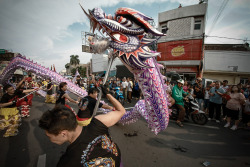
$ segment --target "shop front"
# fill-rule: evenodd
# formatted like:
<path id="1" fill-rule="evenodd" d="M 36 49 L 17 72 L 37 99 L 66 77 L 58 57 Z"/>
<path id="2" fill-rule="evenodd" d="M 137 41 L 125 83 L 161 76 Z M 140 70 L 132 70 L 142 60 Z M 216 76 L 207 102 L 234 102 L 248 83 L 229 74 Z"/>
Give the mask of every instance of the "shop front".
<path id="1" fill-rule="evenodd" d="M 174 72 L 178 73 L 181 78 L 188 81 L 193 81 L 196 77 L 197 71 L 197 67 L 177 67 L 171 66 L 173 67 L 166 66 L 166 73 Z"/>
<path id="2" fill-rule="evenodd" d="M 202 76 L 202 62 L 203 58 L 202 45 L 202 39 L 193 39 L 191 40 L 170 41 L 168 42 L 158 43 L 158 47 L 157 51 L 161 53 L 161 57 L 157 57 L 157 61 L 162 64 L 166 67 L 166 72 L 176 71 L 183 79 L 190 81 L 197 77 L 198 76 Z"/>

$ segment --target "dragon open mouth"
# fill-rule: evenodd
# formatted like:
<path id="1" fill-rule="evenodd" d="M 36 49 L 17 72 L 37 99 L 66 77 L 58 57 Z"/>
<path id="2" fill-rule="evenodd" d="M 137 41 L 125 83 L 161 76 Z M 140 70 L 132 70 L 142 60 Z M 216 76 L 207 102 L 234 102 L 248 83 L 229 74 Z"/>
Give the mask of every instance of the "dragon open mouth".
<path id="1" fill-rule="evenodd" d="M 118 53 L 119 58 L 125 63 L 131 66 L 143 68 L 144 67 L 149 67 L 145 61 L 149 58 L 158 56 L 160 54 L 157 52 L 152 52 L 148 47 L 148 45 L 152 45 L 158 39 L 154 38 L 149 38 L 150 34 L 154 36 L 162 36 L 166 35 L 157 30 L 149 24 L 149 21 L 153 19 L 133 9 L 127 8 L 121 8 L 117 9 L 114 16 L 110 15 L 106 15 L 101 8 L 94 8 L 93 10 L 89 10 L 88 13 L 82 8 L 84 12 L 90 20 L 90 25 L 91 29 L 94 33 L 96 29 L 104 35 L 107 35 L 111 40 L 109 38 L 109 45 L 114 51 L 114 53 Z"/>

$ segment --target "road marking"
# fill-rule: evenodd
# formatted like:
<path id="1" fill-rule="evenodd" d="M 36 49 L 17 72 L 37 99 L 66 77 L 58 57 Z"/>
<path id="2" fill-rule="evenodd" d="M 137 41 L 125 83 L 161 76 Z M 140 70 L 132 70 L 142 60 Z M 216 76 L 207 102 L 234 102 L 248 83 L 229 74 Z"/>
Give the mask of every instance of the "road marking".
<path id="1" fill-rule="evenodd" d="M 46 154 L 42 154 L 44 155 L 39 155 L 37 166 L 38 167 L 45 167 L 46 165 Z"/>
<path id="2" fill-rule="evenodd" d="M 201 127 L 204 128 L 202 127 L 206 128 L 215 129 L 220 129 L 219 127 L 204 125 L 198 125 L 193 123 L 185 122 L 183 123 L 184 125 L 187 124 L 191 126 Z M 177 121 L 171 120 L 169 121 L 171 122 L 175 122 Z"/>

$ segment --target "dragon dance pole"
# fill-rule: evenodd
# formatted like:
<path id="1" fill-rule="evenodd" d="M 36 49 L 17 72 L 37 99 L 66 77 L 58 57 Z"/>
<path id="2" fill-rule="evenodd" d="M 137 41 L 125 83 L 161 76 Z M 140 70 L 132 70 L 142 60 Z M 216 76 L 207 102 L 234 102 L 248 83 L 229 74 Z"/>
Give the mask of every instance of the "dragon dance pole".
<path id="1" fill-rule="evenodd" d="M 32 94 L 40 89 L 39 87 L 38 89 L 36 89 L 33 91 L 22 97 L 17 100 L 17 102 L 23 99 L 31 94 Z M 48 84 L 52 83 L 53 82 L 49 82 Z M 42 87 L 42 88 L 46 86 L 45 85 L 43 86 Z"/>
<path id="2" fill-rule="evenodd" d="M 112 64 L 114 59 L 115 59 L 115 55 L 113 54 L 112 54 L 109 60 L 108 68 L 105 75 L 103 83 L 104 86 L 106 82 L 110 71 L 111 67 Z M 100 102 L 102 95 L 102 90 L 101 92 L 100 88 L 97 89 L 99 89 L 99 93 L 97 101 L 94 109 L 92 117 L 94 117 L 95 116 Z"/>

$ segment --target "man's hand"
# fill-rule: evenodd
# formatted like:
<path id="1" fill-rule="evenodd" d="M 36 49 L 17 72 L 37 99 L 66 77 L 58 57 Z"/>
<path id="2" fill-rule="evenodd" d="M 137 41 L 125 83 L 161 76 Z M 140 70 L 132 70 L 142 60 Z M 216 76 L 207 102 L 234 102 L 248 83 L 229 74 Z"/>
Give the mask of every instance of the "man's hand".
<path id="1" fill-rule="evenodd" d="M 14 100 L 12 102 L 13 105 L 16 105 L 16 102 L 18 101 Z"/>
<path id="2" fill-rule="evenodd" d="M 103 95 L 105 95 L 105 97 L 108 93 L 109 95 L 108 85 L 104 84 L 106 85 L 102 85 L 101 88 Z"/>

